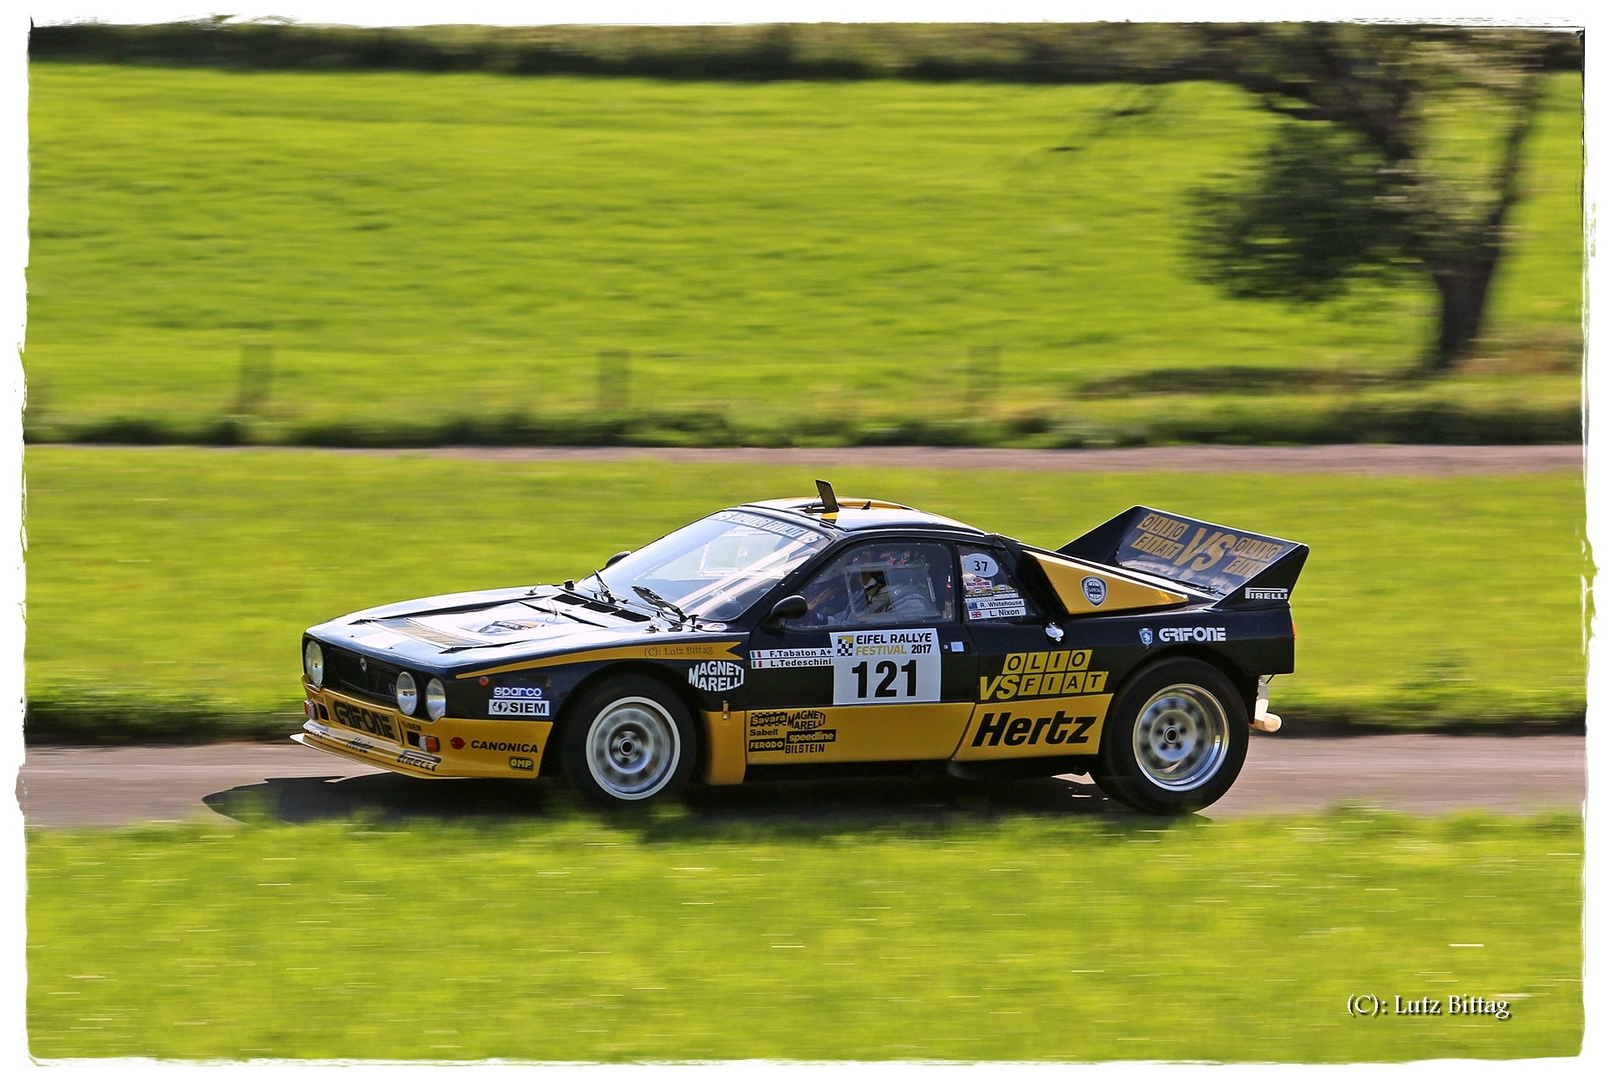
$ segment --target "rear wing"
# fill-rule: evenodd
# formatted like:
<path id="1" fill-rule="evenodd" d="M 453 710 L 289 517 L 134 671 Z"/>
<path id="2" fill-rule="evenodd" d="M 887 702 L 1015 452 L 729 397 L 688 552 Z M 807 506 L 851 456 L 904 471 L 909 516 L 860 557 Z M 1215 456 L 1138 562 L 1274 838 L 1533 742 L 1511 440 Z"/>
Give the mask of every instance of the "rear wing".
<path id="1" fill-rule="evenodd" d="M 1249 601 L 1288 600 L 1310 550 L 1304 544 L 1230 528 L 1136 505 L 1057 550 L 1059 554 L 1173 580 L 1217 597 L 1223 606 Z"/>

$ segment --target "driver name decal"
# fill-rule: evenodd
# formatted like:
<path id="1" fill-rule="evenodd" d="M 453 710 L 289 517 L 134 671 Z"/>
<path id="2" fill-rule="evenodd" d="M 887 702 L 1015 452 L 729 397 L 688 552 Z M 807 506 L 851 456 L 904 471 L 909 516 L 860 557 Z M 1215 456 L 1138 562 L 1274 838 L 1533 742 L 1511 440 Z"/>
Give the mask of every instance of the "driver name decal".
<path id="1" fill-rule="evenodd" d="M 838 705 L 881 704 L 939 701 L 941 685 L 941 666 L 937 629 L 840 632 L 832 635 L 832 660 L 834 683 L 833 704 Z"/>

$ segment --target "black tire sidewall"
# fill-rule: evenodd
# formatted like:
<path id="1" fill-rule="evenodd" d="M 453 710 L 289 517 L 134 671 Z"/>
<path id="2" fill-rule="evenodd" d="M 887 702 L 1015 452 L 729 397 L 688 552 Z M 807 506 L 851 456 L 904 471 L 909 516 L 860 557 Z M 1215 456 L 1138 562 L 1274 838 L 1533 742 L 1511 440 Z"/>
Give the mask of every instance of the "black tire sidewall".
<path id="1" fill-rule="evenodd" d="M 1136 809 L 1157 814 L 1186 814 L 1213 804 L 1226 793 L 1238 777 L 1245 760 L 1251 730 L 1245 704 L 1230 678 L 1208 662 L 1185 657 L 1159 659 L 1131 676 L 1115 696 L 1105 724 L 1094 779 L 1106 794 Z M 1216 774 L 1200 786 L 1188 791 L 1172 791 L 1153 782 L 1137 761 L 1134 752 L 1134 731 L 1141 709 L 1156 692 L 1175 684 L 1194 685 L 1212 694 L 1224 710 L 1228 727 L 1227 753 Z"/>
<path id="2" fill-rule="evenodd" d="M 565 781 L 577 794 L 594 805 L 609 809 L 625 809 L 650 805 L 675 797 L 692 776 L 700 751 L 697 727 L 686 704 L 663 683 L 643 675 L 620 675 L 606 679 L 591 689 L 568 710 L 559 733 L 562 769 Z M 670 778 L 657 792 L 639 799 L 622 799 L 602 787 L 593 776 L 588 766 L 586 744 L 593 725 L 610 704 L 622 698 L 646 698 L 659 704 L 670 717 L 677 730 L 679 745 L 678 758 Z"/>

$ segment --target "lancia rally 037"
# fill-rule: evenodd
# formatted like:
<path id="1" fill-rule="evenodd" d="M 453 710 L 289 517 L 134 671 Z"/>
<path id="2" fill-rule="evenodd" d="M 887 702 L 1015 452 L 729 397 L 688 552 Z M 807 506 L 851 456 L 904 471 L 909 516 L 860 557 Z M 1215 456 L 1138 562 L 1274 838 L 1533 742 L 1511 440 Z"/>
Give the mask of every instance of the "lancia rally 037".
<path id="1" fill-rule="evenodd" d="M 1251 727 L 1275 731 L 1280 719 L 1267 711 L 1268 678 L 1294 669 L 1294 630 L 1288 600 L 1308 553 L 1307 546 L 1137 505 L 1053 552 L 895 503 L 838 497 L 820 480 L 817 497 L 757 502 L 717 512 L 610 561 L 581 581 L 438 596 L 361 611 L 310 628 L 302 640 L 306 721 L 296 740 L 323 751 L 420 778 L 559 776 L 594 804 L 618 807 L 671 797 L 690 781 L 723 786 L 766 779 L 939 770 L 978 779 L 1088 773 L 1110 798 L 1152 814 L 1190 812 L 1220 799 L 1242 769 Z"/>

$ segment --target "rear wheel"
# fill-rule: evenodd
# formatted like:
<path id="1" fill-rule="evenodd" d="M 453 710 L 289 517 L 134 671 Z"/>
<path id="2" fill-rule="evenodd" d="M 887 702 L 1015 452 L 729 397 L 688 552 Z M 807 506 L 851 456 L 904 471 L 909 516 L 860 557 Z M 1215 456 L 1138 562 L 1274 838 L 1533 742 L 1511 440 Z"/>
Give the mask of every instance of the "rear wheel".
<path id="1" fill-rule="evenodd" d="M 1139 672 L 1116 695 L 1104 729 L 1098 763 L 1091 776 L 1109 796 L 1134 808 L 1152 813 L 1173 814 L 1190 812 L 1211 805 L 1229 790 L 1245 761 L 1249 732 L 1245 706 L 1232 683 L 1217 669 L 1200 660 L 1176 659 L 1160 662 Z"/>
<path id="2" fill-rule="evenodd" d="M 566 780 L 584 799 L 609 809 L 640 805 L 676 795 L 689 779 L 698 755 L 697 732 L 685 704 L 661 683 L 642 676 L 624 676 L 608 680 L 587 694 L 571 712 L 562 731 L 562 759 Z"/>

